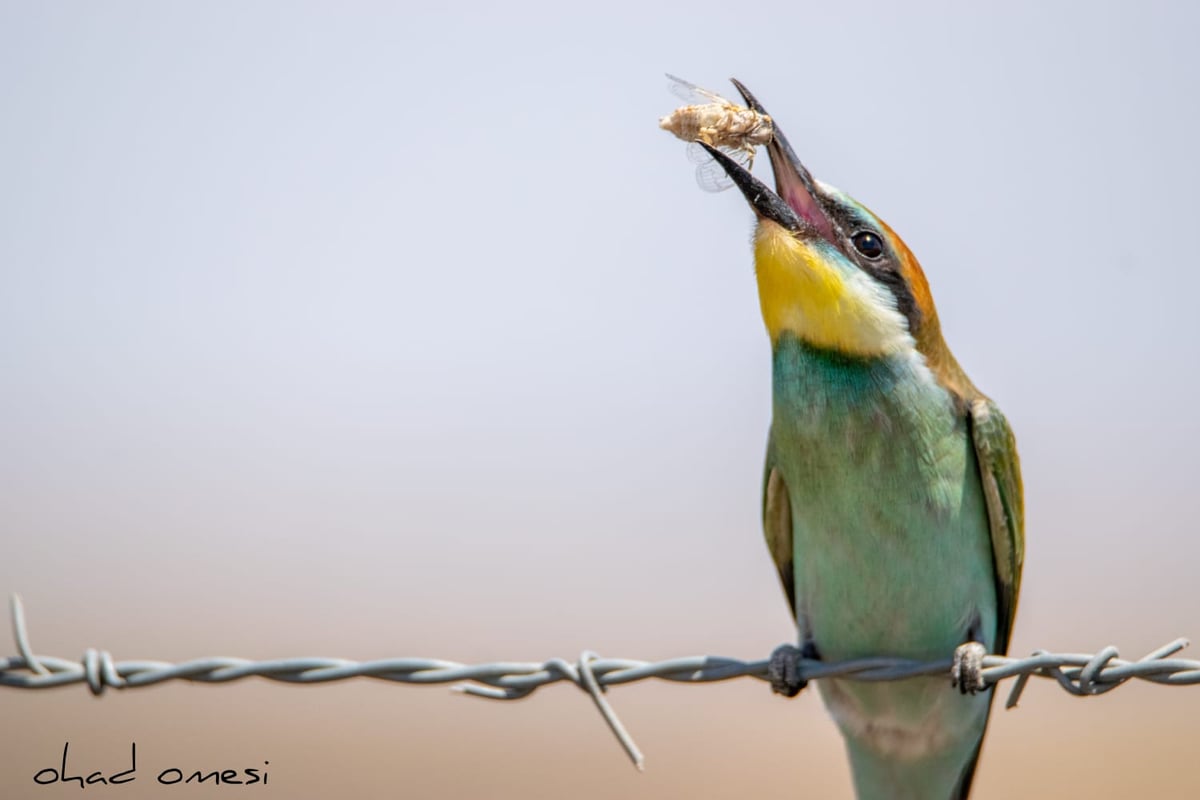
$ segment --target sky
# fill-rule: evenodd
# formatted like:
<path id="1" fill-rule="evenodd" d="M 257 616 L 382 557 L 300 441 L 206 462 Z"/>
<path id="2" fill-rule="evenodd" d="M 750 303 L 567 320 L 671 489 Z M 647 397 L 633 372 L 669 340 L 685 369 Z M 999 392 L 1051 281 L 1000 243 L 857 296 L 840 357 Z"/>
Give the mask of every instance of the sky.
<path id="1" fill-rule="evenodd" d="M 674 104 L 665 71 L 726 93 L 735 75 L 761 99 L 815 175 L 868 205 L 900 233 L 926 269 L 948 341 L 969 374 L 1004 409 L 1018 436 L 1026 486 L 1028 554 L 1012 651 L 1092 652 L 1111 643 L 1133 658 L 1179 636 L 1200 636 L 1195 509 L 1198 275 L 1192 243 L 1200 208 L 1198 10 L 1190 4 L 1022 4 L 715 4 L 456 4 L 440 10 L 384 3 L 0 3 L 0 592 L 22 594 L 36 652 L 70 658 L 94 646 L 121 660 L 420 656 L 470 662 L 575 659 L 583 649 L 645 661 L 704 653 L 756 660 L 795 634 L 760 533 L 758 503 L 770 398 L 769 347 L 758 310 L 749 243 L 753 217 L 737 192 L 701 192 L 681 144 L 656 126 Z M 609 698 L 648 757 L 644 775 L 631 769 L 586 696 L 561 684 L 512 705 L 369 680 L 305 687 L 251 680 L 217 686 L 176 683 L 91 697 L 82 686 L 39 692 L 0 689 L 0 796 L 54 798 L 79 790 L 32 783 L 69 741 L 83 768 L 119 771 L 137 742 L 139 780 L 95 792 L 123 798 L 161 797 L 152 775 L 164 768 L 270 767 L 270 790 L 287 797 L 604 798 L 849 796 L 840 740 L 814 692 L 786 702 L 754 680 L 699 687 L 647 683 L 610 690 Z M 1200 689 L 1131 685 L 1100 698 L 1072 699 L 1048 682 L 1029 687 L 1018 710 L 994 713 L 974 797 L 1172 795 L 1199 780 Z M 224 796 L 227 787 L 189 790 L 192 797 Z"/>

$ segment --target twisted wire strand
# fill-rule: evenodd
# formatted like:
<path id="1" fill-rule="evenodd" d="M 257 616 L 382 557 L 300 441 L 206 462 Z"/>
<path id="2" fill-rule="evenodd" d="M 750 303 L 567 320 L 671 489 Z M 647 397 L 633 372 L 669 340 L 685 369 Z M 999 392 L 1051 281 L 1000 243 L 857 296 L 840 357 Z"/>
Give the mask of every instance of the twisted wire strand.
<path id="1" fill-rule="evenodd" d="M 395 658 L 361 662 L 338 658 L 306 657 L 257 661 L 228 657 L 209 657 L 178 663 L 155 661 L 114 661 L 109 652 L 88 648 L 79 660 L 33 654 L 20 600 L 13 594 L 10 606 L 17 656 L 0 658 L 0 686 L 37 690 L 84 682 L 96 697 L 108 688 L 131 689 L 176 680 L 206 683 L 221 683 L 255 677 L 288 683 L 313 684 L 363 677 L 399 683 L 422 684 L 454 683 L 457 692 L 490 699 L 517 700 L 544 686 L 566 680 L 588 693 L 636 767 L 642 769 L 645 760 L 605 697 L 606 687 L 654 678 L 681 683 L 707 683 L 747 677 L 768 681 L 768 660 L 744 661 L 728 657 L 704 655 L 676 658 L 657 662 L 601 657 L 587 650 L 574 663 L 556 657 L 542 662 L 499 662 L 471 665 L 429 658 Z M 1101 695 L 1135 679 L 1173 686 L 1200 684 L 1200 661 L 1170 657 L 1190 643 L 1181 637 L 1132 662 L 1120 658 L 1116 647 L 1109 646 L 1094 654 L 1054 653 L 1038 650 L 1026 658 L 990 655 L 983 658 L 982 680 L 988 688 L 1007 678 L 1017 677 L 1005 706 L 1015 707 L 1030 677 L 1050 678 L 1073 696 Z M 889 681 L 920 676 L 950 675 L 951 658 L 927 662 L 876 656 L 834 663 L 801 659 L 799 666 L 802 680 L 834 678 L 863 681 Z"/>

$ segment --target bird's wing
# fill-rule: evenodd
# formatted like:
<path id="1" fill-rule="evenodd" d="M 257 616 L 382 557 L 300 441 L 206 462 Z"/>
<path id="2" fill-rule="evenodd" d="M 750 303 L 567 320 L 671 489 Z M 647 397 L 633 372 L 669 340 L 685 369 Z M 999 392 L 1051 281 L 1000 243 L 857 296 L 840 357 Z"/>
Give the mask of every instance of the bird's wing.
<path id="1" fill-rule="evenodd" d="M 796 611 L 794 573 L 793 537 L 792 518 L 787 486 L 775 463 L 773 435 L 768 440 L 763 489 L 763 529 L 768 549 L 777 567 L 781 582 L 788 599 L 789 606 L 795 617 Z"/>
<path id="2" fill-rule="evenodd" d="M 1024 512 L 1019 460 L 1014 437 L 1006 419 L 993 402 L 984 396 L 972 400 L 969 409 L 969 419 L 987 507 L 994 560 L 994 572 L 997 600 L 997 633 L 995 645 L 996 652 L 1002 654 L 1007 652 L 1017 605 L 1024 554 Z"/>
<path id="3" fill-rule="evenodd" d="M 1005 417 L 990 399 L 980 396 L 970 402 L 968 418 L 980 473 L 988 516 L 994 563 L 994 574 L 997 602 L 997 629 L 995 645 L 996 652 L 1002 654 L 1007 652 L 1015 615 L 1024 555 L 1024 519 L 1023 494 L 1019 461 L 1014 436 Z M 982 745 L 981 737 L 951 796 L 952 800 L 965 800 L 969 795 Z"/>

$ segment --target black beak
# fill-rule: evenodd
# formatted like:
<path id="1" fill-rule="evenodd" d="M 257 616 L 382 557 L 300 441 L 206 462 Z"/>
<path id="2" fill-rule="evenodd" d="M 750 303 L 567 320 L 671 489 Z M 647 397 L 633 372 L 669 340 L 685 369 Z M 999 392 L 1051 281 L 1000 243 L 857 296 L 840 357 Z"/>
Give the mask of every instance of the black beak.
<path id="1" fill-rule="evenodd" d="M 808 227 L 784 200 L 735 161 L 720 151 L 700 141 L 701 146 L 720 164 L 744 196 L 759 217 L 770 220 L 794 232 L 798 232 Z"/>
<path id="2" fill-rule="evenodd" d="M 834 225 L 823 209 L 819 200 L 820 195 L 811 174 L 798 158 L 787 139 L 776 123 L 773 127 L 773 136 L 767 147 L 777 189 L 773 193 L 732 160 L 714 153 L 714 156 L 739 187 L 759 216 L 770 219 L 794 231 L 804 228 L 814 229 L 830 242 L 835 242 Z M 770 116 L 754 95 L 738 79 L 731 79 L 749 108 L 762 115 Z M 780 214 L 779 205 L 791 212 L 789 222 Z M 766 200 L 758 196 L 760 192 L 766 192 L 773 200 Z"/>

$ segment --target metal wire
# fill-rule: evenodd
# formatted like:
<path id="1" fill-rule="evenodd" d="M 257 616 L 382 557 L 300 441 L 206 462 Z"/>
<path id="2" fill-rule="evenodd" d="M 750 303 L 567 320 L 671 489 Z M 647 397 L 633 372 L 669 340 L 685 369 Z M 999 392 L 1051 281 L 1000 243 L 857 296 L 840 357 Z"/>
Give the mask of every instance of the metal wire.
<path id="1" fill-rule="evenodd" d="M 15 594 L 11 599 L 12 627 L 18 655 L 0 659 L 0 686 L 38 690 L 84 682 L 97 697 L 107 688 L 126 689 L 148 686 L 173 680 L 221 683 L 252 677 L 291 683 L 311 684 L 365 677 L 401 683 L 424 684 L 456 683 L 455 690 L 469 695 L 500 700 L 518 700 L 546 685 L 568 680 L 589 694 L 636 767 L 641 770 L 645 760 L 603 694 L 607 687 L 653 678 L 675 682 L 704 683 L 747 677 L 768 681 L 768 660 L 745 661 L 721 656 L 690 656 L 652 663 L 638 660 L 605 658 L 585 651 L 575 663 L 558 658 L 540 662 L 501 662 L 473 665 L 428 658 L 397 658 L 363 662 L 333 658 L 295 658 L 261 661 L 224 657 L 203 658 L 177 664 L 155 661 L 114 661 L 107 651 L 87 649 L 80 660 L 35 655 L 30 645 L 21 602 Z M 1006 709 L 1015 707 L 1030 677 L 1052 678 L 1068 693 L 1079 696 L 1101 695 L 1134 679 L 1172 686 L 1200 684 L 1200 661 L 1169 657 L 1190 644 L 1182 637 L 1154 650 L 1135 662 L 1119 659 L 1117 648 L 1109 646 L 1094 654 L 1057 654 L 1039 650 L 1024 658 L 989 655 L 983 658 L 982 681 L 988 688 L 1011 676 L 1017 678 L 1006 702 Z M 801 679 L 837 678 L 862 681 L 889 681 L 920 676 L 951 675 L 952 658 L 928 662 L 879 657 L 831 663 L 811 660 L 799 661 Z"/>

